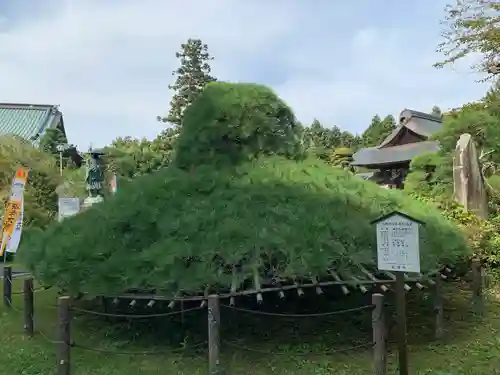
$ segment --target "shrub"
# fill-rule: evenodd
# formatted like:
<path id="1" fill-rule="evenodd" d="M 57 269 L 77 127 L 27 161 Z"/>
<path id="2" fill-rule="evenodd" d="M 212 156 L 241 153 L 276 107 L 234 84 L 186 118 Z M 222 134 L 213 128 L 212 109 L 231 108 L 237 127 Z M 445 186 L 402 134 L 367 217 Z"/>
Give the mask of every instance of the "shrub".
<path id="1" fill-rule="evenodd" d="M 428 152 L 417 156 L 410 162 L 410 172 L 405 181 L 405 190 L 409 193 L 417 193 L 421 195 L 427 195 L 433 197 L 450 197 L 453 190 L 453 177 L 452 173 L 453 163 L 451 155 L 445 155 L 440 152 Z"/>
<path id="2" fill-rule="evenodd" d="M 439 198 L 433 198 L 420 195 L 412 195 L 412 197 L 422 202 L 435 206 L 442 214 L 446 218 L 456 223 L 466 236 L 469 245 L 472 251 L 472 256 L 480 259 L 484 262 L 491 266 L 496 266 L 500 265 L 500 219 L 497 217 L 490 220 L 482 220 L 472 213 L 464 210 L 464 208 L 454 201 L 443 197 Z"/>
<path id="3" fill-rule="evenodd" d="M 231 271 L 233 264 L 240 270 L 239 283 L 251 281 L 255 272 L 272 274 L 284 278 L 291 277 L 326 276 L 328 268 L 334 266 L 342 272 L 355 272 L 354 262 L 370 264 L 375 260 L 376 236 L 370 221 L 391 210 L 401 210 L 427 223 L 421 230 L 422 272 L 433 269 L 439 261 L 450 264 L 469 253 L 465 240 L 458 228 L 442 217 L 436 209 L 409 198 L 404 192 L 384 189 L 369 181 L 364 181 L 344 170 L 335 168 L 317 160 L 294 161 L 276 156 L 258 158 L 235 166 L 200 165 L 188 171 L 170 167 L 149 175 L 138 177 L 122 188 L 116 195 L 76 216 L 52 225 L 45 231 L 27 231 L 19 255 L 28 268 L 43 282 L 65 288 L 72 292 L 119 293 L 130 288 L 151 288 L 168 293 L 181 289 L 186 292 L 202 291 L 208 285 L 225 288 L 231 284 Z"/>
<path id="4" fill-rule="evenodd" d="M 334 150 L 330 155 L 330 164 L 354 171 L 354 168 L 350 165 L 353 160 L 353 155 L 354 151 L 350 148 L 341 147 Z"/>
<path id="5" fill-rule="evenodd" d="M 55 160 L 52 155 L 36 148 L 32 146 L 29 142 L 17 137 L 12 137 L 2 136 L 0 139 L 0 195 L 2 211 L 1 216 L 3 215 L 4 206 L 10 195 L 12 179 L 17 168 L 21 167 L 25 167 L 29 169 L 28 181 L 25 193 L 25 203 L 24 224 L 28 227 L 33 226 L 40 227 L 44 227 L 52 221 L 57 212 L 57 195 L 55 191 L 57 186 L 61 183 L 61 178 Z"/>

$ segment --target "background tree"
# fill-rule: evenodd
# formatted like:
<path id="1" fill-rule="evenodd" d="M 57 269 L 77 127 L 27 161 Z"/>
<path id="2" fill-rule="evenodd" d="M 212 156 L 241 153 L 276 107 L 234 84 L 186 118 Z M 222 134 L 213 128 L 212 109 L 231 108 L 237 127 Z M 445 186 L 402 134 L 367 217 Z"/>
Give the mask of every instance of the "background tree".
<path id="1" fill-rule="evenodd" d="M 35 147 L 29 141 L 16 137 L 1 136 L 0 139 L 0 199 L 2 203 L 0 205 L 3 216 L 3 210 L 10 194 L 12 179 L 17 168 L 24 167 L 29 169 L 28 181 L 25 193 L 25 205 L 24 224 L 28 227 L 38 227 L 43 228 L 50 223 L 54 219 L 57 212 L 57 199 L 56 188 L 62 181 L 56 162 L 53 156 Z"/>
<path id="2" fill-rule="evenodd" d="M 115 139 L 110 146 L 106 148 L 107 157 L 109 168 L 119 176 L 128 179 L 141 175 L 151 173 L 169 165 L 173 159 L 175 144 L 179 132 L 179 128 L 167 128 L 160 133 L 156 138 L 151 141 L 144 138 L 139 139 L 128 137 Z"/>
<path id="3" fill-rule="evenodd" d="M 57 165 L 59 168 L 60 160 L 60 154 L 56 147 L 59 145 L 65 145 L 67 146 L 63 154 L 63 169 L 72 165 L 71 154 L 72 152 L 76 153 L 76 149 L 75 146 L 68 144 L 68 140 L 65 134 L 58 128 L 53 128 L 51 129 L 47 129 L 40 141 L 39 147 L 42 150 L 53 155 Z"/>
<path id="4" fill-rule="evenodd" d="M 361 142 L 363 147 L 373 147 L 379 145 L 394 129 L 396 125 L 396 122 L 393 116 L 389 115 L 382 120 L 379 115 L 375 115 L 372 119 L 370 126 L 362 133 L 361 138 Z"/>
<path id="5" fill-rule="evenodd" d="M 458 0 L 451 4 L 447 5 L 445 9 L 446 15 L 442 23 L 443 25 L 442 36 L 444 40 L 438 46 L 437 51 L 444 55 L 444 59 L 433 66 L 440 68 L 453 63 L 473 53 L 479 53 L 483 58 L 477 63 L 472 64 L 471 68 L 477 71 L 488 72 L 493 61 L 497 60 L 500 55 L 500 0 Z"/>
<path id="6" fill-rule="evenodd" d="M 303 129 L 304 139 L 308 149 L 309 154 L 326 161 L 329 162 L 332 153 L 335 148 L 341 147 L 356 148 L 360 142 L 360 138 L 347 131 L 342 131 L 338 126 L 326 127 L 321 124 L 317 119 L 314 119 L 310 126 Z"/>
<path id="7" fill-rule="evenodd" d="M 437 117 L 440 117 L 440 119 L 443 115 L 442 111 L 439 107 L 435 105 L 435 107 L 434 105 L 431 111 L 431 114 Z"/>
<path id="8" fill-rule="evenodd" d="M 187 43 L 182 43 L 180 52 L 176 52 L 176 56 L 180 61 L 180 67 L 171 74 L 177 77 L 175 83 L 168 88 L 175 91 L 170 103 L 170 109 L 166 118 L 158 117 L 158 120 L 180 126 L 182 122 L 184 112 L 187 106 L 194 102 L 207 83 L 217 80 L 211 74 L 211 67 L 209 63 L 213 59 L 208 52 L 208 46 L 199 39 L 188 39 Z"/>

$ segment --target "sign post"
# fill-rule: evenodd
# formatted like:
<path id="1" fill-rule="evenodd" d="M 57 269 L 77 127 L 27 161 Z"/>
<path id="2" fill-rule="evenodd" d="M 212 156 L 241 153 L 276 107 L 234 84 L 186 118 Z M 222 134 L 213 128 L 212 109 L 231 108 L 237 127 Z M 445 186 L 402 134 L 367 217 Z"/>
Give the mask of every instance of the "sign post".
<path id="1" fill-rule="evenodd" d="M 58 201 L 58 221 L 62 221 L 65 218 L 73 216 L 80 212 L 80 202 L 79 198 L 75 197 L 60 197 Z"/>
<path id="2" fill-rule="evenodd" d="M 405 284 L 405 272 L 420 273 L 419 230 L 419 226 L 424 224 L 422 222 L 407 215 L 396 211 L 377 219 L 372 224 L 376 224 L 377 238 L 377 253 L 378 269 L 381 271 L 388 271 L 393 272 L 396 276 L 396 297 L 397 319 L 398 335 L 399 375 L 408 375 L 407 331 L 406 324 L 406 299 L 404 286 Z"/>

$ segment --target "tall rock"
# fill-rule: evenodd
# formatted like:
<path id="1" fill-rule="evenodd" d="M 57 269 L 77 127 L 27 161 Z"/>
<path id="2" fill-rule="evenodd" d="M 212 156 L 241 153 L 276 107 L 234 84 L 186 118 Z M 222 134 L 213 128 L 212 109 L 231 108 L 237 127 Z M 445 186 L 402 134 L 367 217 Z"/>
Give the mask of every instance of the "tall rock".
<path id="1" fill-rule="evenodd" d="M 480 218 L 487 219 L 488 214 L 487 207 L 487 195 L 483 177 L 480 168 L 476 148 L 470 134 L 466 133 L 461 135 L 457 142 L 453 158 L 454 199 L 463 206 L 465 210 L 473 212 Z"/>

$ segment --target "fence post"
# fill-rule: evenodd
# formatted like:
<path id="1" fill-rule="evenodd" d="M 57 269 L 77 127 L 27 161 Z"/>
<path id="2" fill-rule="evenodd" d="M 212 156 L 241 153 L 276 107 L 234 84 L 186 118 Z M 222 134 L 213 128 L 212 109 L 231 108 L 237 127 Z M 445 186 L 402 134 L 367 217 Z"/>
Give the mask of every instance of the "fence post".
<path id="1" fill-rule="evenodd" d="M 12 267 L 10 266 L 4 266 L 3 279 L 3 292 L 4 306 L 8 308 L 12 308 Z"/>
<path id="2" fill-rule="evenodd" d="M 34 330 L 34 322 L 33 324 L 34 316 L 34 286 L 33 279 L 34 278 L 30 277 L 24 280 L 23 292 L 24 298 L 24 330 L 29 336 L 33 336 Z"/>
<path id="3" fill-rule="evenodd" d="M 70 341 L 71 337 L 70 330 L 70 299 L 67 295 L 59 298 L 58 313 L 59 324 L 58 325 L 58 337 L 57 360 L 58 375 L 70 375 Z"/>
<path id="4" fill-rule="evenodd" d="M 435 314 L 435 339 L 440 341 L 443 337 L 444 331 L 444 321 L 443 298 L 443 284 L 440 273 L 438 273 L 435 278 L 434 312 Z"/>
<path id="5" fill-rule="evenodd" d="M 479 259 L 472 259 L 472 298 L 473 310 L 476 314 L 481 316 L 484 311 L 483 289 L 482 280 L 481 263 Z"/>
<path id="6" fill-rule="evenodd" d="M 372 294 L 372 303 L 374 307 L 372 314 L 373 342 L 373 365 L 374 375 L 386 375 L 387 371 L 386 335 L 384 307 L 384 294 Z"/>
<path id="7" fill-rule="evenodd" d="M 219 374 L 220 368 L 220 314 L 219 295 L 209 295 L 208 298 L 208 334 L 209 356 L 209 371 L 210 375 Z"/>

